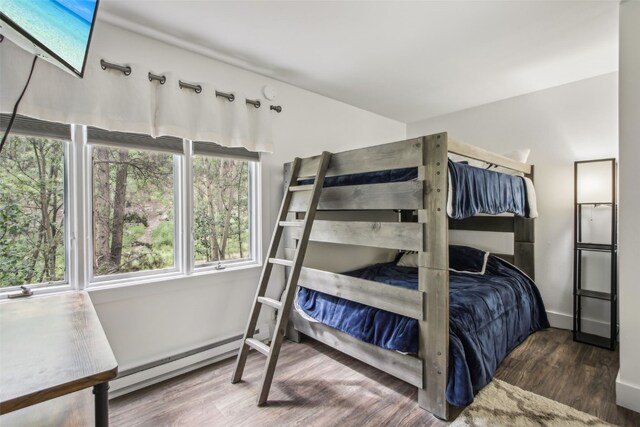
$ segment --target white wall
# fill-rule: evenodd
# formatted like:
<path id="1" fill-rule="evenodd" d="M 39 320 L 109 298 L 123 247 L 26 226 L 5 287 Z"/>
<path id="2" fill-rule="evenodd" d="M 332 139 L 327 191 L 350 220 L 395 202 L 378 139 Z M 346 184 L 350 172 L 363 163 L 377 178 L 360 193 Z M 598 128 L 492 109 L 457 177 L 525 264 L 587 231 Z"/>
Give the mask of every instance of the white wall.
<path id="1" fill-rule="evenodd" d="M 261 98 L 262 85 L 270 84 L 278 91 L 277 103 L 283 106 L 283 112 L 274 118 L 275 153 L 262 157 L 263 247 L 268 243 L 282 193 L 282 164 L 297 156 L 315 155 L 323 150 L 336 151 L 392 141 L 405 138 L 406 125 L 286 84 L 218 62 L 211 59 L 99 22 L 94 34 L 93 49 L 97 49 L 114 62 L 133 63 L 152 69 L 169 70 L 186 80 L 212 82 L 220 89 L 239 90 L 252 98 Z M 249 309 L 261 269 L 257 267 L 238 271 L 225 271 L 154 283 L 106 289 L 95 289 L 90 292 L 102 323 L 122 371 L 123 370 L 242 333 L 247 321 Z"/>
<path id="2" fill-rule="evenodd" d="M 640 412 L 640 342 L 639 338 L 640 324 L 640 311 L 637 306 L 640 301 L 640 285 L 637 279 L 638 269 L 638 248 L 640 244 L 640 226 L 638 222 L 638 214 L 640 210 L 640 199 L 638 188 L 640 181 L 640 171 L 638 167 L 640 156 L 640 83 L 637 78 L 640 74 L 640 53 L 638 45 L 640 38 L 640 1 L 630 1 L 621 3 L 620 13 L 620 166 L 619 252 L 620 346 L 620 370 L 616 385 L 617 403 L 634 410 Z"/>
<path id="3" fill-rule="evenodd" d="M 410 124 L 406 127 L 408 137 L 444 131 L 459 140 L 500 153 L 504 153 L 523 148 L 531 148 L 530 163 L 535 165 L 535 178 L 540 216 L 536 223 L 536 281 L 541 291 L 552 325 L 570 329 L 572 325 L 572 250 L 573 228 L 573 162 L 577 160 L 617 156 L 617 74 L 613 73 L 489 104 Z M 587 316 L 601 321 L 607 318 L 601 306 L 588 307 Z M 584 327 L 603 334 L 607 331 L 603 322 L 587 322 Z M 480 247 L 486 241 L 475 238 Z"/>

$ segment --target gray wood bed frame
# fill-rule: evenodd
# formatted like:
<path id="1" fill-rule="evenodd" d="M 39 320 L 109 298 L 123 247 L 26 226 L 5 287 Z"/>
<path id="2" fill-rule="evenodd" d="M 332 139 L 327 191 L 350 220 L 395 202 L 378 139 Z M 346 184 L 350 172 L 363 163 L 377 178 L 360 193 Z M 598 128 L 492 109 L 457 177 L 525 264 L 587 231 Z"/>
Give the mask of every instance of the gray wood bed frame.
<path id="1" fill-rule="evenodd" d="M 448 152 L 498 165 L 533 177 L 533 167 L 470 145 L 453 140 L 445 132 L 427 136 L 333 154 L 327 173 L 331 176 L 413 167 L 418 167 L 418 179 L 414 181 L 323 188 L 317 210 L 399 210 L 418 213 L 413 222 L 372 222 L 315 220 L 309 241 L 314 241 L 419 251 L 419 290 L 406 289 L 326 271 L 304 267 L 297 285 L 416 319 L 419 323 L 419 353 L 417 357 L 388 350 L 366 343 L 320 323 L 309 322 L 293 310 L 287 336 L 297 342 L 300 332 L 417 387 L 419 405 L 445 421 L 449 416 L 449 407 L 446 398 L 449 347 L 449 294 L 448 255 L 449 229 L 514 233 L 514 255 L 495 254 L 514 264 L 530 276 L 534 278 L 534 220 L 510 216 L 479 216 L 459 221 L 449 220 L 447 216 Z M 312 176 L 316 172 L 319 156 L 302 159 L 299 179 Z M 290 210 L 293 216 L 306 209 L 308 194 L 297 192 L 293 197 Z M 298 240 L 294 230 L 286 238 L 285 257 L 289 258 Z M 289 176 L 287 163 L 285 167 L 285 177 Z"/>

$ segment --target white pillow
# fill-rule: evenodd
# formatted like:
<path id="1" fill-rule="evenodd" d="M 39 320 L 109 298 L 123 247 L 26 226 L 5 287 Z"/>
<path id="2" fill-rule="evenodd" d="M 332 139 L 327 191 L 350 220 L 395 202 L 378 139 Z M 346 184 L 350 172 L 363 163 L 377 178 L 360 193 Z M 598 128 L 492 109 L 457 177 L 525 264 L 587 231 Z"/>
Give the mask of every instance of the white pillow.
<path id="1" fill-rule="evenodd" d="M 397 263 L 396 265 L 402 267 L 410 267 L 417 268 L 418 266 L 418 259 L 419 255 L 418 252 L 414 251 L 409 251 L 411 252 L 405 252 Z"/>
<path id="2" fill-rule="evenodd" d="M 503 154 L 503 156 L 522 163 L 526 163 L 530 153 L 530 149 L 522 149 L 520 150 L 515 150 L 509 153 Z M 517 176 L 524 176 L 524 173 L 510 169 L 494 165 L 488 165 L 487 169 L 498 172 L 503 173 L 509 174 Z"/>
<path id="3" fill-rule="evenodd" d="M 533 182 L 528 177 L 523 177 L 526 187 L 527 201 L 529 212 L 528 218 L 537 218 L 538 216 L 537 203 L 537 199 L 535 190 Z"/>
<path id="4" fill-rule="evenodd" d="M 530 154 L 531 150 L 529 148 L 525 149 L 515 150 L 513 151 L 502 155 L 504 156 L 514 160 L 522 163 L 526 163 Z"/>
<path id="5" fill-rule="evenodd" d="M 418 252 L 414 251 L 409 251 L 404 253 L 396 265 L 400 267 L 408 267 L 417 268 L 419 267 L 418 262 L 419 256 Z M 449 270 L 455 272 L 460 273 L 481 275 L 485 274 L 487 264 L 490 253 L 485 251 L 484 253 L 483 265 L 481 271 L 464 271 L 466 270 L 459 271 L 454 269 L 450 267 Z M 450 251 L 454 248 L 456 248 L 456 246 L 452 247 L 450 245 Z M 457 246 L 459 249 L 464 247 Z M 477 251 L 481 251 L 476 249 L 475 249 Z"/>

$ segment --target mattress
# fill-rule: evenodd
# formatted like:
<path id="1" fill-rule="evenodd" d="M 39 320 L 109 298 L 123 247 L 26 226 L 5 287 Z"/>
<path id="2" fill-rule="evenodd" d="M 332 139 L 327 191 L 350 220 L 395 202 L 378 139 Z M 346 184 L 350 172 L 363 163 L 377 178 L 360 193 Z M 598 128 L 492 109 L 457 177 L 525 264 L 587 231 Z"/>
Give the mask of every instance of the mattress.
<path id="1" fill-rule="evenodd" d="M 549 326 L 543 302 L 534 282 L 512 265 L 491 255 L 487 262 L 485 275 L 478 275 L 450 272 L 450 352 L 448 382 L 446 394 L 449 403 L 458 406 L 466 406 L 472 402 L 474 394 L 489 383 L 501 361 L 533 332 Z M 300 287 L 295 305 L 307 316 L 359 339 L 386 349 L 409 353 L 418 353 L 418 322 L 413 319 Z M 398 266 L 394 263 L 381 263 L 343 274 L 405 288 L 418 289 L 418 272 L 416 268 Z"/>

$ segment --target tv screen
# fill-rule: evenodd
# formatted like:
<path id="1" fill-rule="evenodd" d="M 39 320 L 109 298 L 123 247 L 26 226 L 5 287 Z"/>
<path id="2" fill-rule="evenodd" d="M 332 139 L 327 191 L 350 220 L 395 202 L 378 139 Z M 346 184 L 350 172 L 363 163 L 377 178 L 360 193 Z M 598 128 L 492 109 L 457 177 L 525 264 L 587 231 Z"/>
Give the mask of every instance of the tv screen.
<path id="1" fill-rule="evenodd" d="M 98 5 L 98 0 L 0 0 L 0 33 L 24 48 L 59 66 L 67 69 L 81 77 L 84 73 L 85 64 Z"/>

